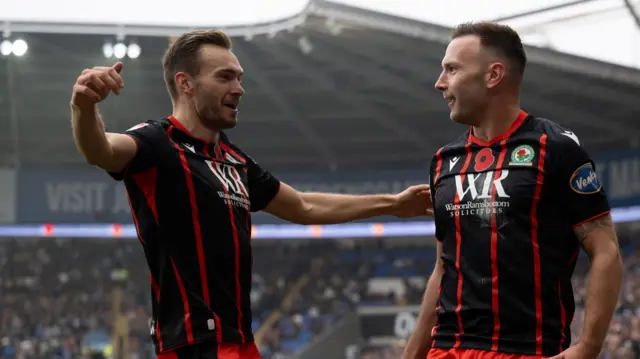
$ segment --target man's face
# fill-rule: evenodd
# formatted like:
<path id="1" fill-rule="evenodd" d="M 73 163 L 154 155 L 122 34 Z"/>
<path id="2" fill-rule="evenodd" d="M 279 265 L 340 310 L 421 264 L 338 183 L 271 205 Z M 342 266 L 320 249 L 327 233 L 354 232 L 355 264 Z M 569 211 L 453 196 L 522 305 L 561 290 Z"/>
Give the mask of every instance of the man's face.
<path id="1" fill-rule="evenodd" d="M 481 47 L 480 39 L 476 36 L 462 36 L 452 40 L 448 46 L 442 62 L 442 72 L 435 85 L 436 89 L 440 90 L 448 101 L 451 112 L 450 117 L 453 121 L 469 125 L 475 125 L 477 113 L 483 111 L 488 101 L 488 92 L 485 76 L 489 70 L 489 63 L 486 51 Z"/>
<path id="2" fill-rule="evenodd" d="M 244 93 L 241 83 L 241 79 L 243 72 L 238 60 L 232 52 L 224 48 L 211 45 L 203 45 L 199 51 L 199 71 L 193 79 L 194 83 L 194 90 L 191 97 L 197 112 L 206 127 L 218 131 L 235 127 L 237 122 L 238 108 L 240 100 Z"/>

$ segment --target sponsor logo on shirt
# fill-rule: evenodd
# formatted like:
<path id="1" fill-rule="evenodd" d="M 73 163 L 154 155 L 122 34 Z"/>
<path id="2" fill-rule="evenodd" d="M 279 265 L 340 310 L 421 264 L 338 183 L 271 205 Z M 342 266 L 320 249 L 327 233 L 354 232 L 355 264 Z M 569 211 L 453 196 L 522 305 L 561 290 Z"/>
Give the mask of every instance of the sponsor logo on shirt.
<path id="1" fill-rule="evenodd" d="M 458 217 L 462 216 L 473 215 L 485 221 L 489 221 L 492 214 L 502 214 L 506 208 L 510 208 L 510 203 L 508 199 L 510 196 L 506 192 L 501 182 L 509 176 L 509 170 L 501 170 L 496 177 L 495 171 L 490 171 L 478 174 L 456 175 L 455 177 L 457 197 L 460 202 L 457 204 L 451 203 L 444 205 L 451 217 Z"/>
<path id="2" fill-rule="evenodd" d="M 591 163 L 587 163 L 578 168 L 573 174 L 570 179 L 570 185 L 572 190 L 577 193 L 582 194 L 592 194 L 601 191 L 602 185 L 597 177 L 594 167 Z"/>
<path id="3" fill-rule="evenodd" d="M 205 161 L 209 168 L 221 183 L 224 190 L 218 192 L 219 197 L 225 200 L 225 203 L 234 206 L 241 207 L 247 210 L 250 210 L 250 202 L 248 196 L 248 192 L 241 179 L 241 177 L 236 168 L 232 166 L 218 162 L 210 161 Z"/>

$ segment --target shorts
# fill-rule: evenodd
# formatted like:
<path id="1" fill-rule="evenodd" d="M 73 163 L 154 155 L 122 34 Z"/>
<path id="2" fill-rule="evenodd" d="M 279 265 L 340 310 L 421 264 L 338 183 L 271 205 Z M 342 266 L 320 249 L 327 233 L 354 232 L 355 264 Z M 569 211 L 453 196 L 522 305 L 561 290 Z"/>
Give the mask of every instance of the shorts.
<path id="1" fill-rule="evenodd" d="M 540 359 L 544 358 L 543 356 L 531 355 L 527 355 L 508 353 L 495 352 L 475 349 L 454 349 L 432 348 L 427 355 L 427 359 Z"/>
<path id="2" fill-rule="evenodd" d="M 181 347 L 179 347 L 169 352 L 158 354 L 156 359 L 261 359 L 261 356 L 255 343 L 236 344 L 224 343 L 219 344 L 214 342 L 204 342 Z"/>

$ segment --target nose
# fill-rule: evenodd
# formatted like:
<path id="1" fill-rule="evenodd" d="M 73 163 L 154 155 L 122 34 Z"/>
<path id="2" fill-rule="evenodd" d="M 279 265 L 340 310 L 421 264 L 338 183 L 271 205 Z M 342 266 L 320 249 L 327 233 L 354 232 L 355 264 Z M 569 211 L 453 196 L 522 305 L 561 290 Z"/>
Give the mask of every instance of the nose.
<path id="1" fill-rule="evenodd" d="M 237 82 L 235 86 L 232 88 L 231 93 L 234 95 L 239 96 L 243 96 L 245 93 L 245 91 L 240 82 Z"/>
<path id="2" fill-rule="evenodd" d="M 437 80 L 434 87 L 438 90 L 441 91 L 445 91 L 447 87 L 446 85 L 444 73 L 441 73 L 441 74 Z"/>

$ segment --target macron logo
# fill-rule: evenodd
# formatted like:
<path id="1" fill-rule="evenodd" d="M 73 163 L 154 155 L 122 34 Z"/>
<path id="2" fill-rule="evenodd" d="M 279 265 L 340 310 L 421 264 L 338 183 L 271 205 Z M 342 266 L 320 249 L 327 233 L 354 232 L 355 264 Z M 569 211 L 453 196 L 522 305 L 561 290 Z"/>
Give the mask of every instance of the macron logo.
<path id="1" fill-rule="evenodd" d="M 561 133 L 561 134 L 572 139 L 576 144 L 580 145 L 579 139 L 577 137 L 573 132 L 569 131 L 565 131 Z"/>
<path id="2" fill-rule="evenodd" d="M 194 146 L 186 143 L 183 143 L 183 146 L 189 150 L 193 153 L 195 153 L 195 149 Z"/>
<path id="3" fill-rule="evenodd" d="M 461 157 L 455 157 L 451 159 L 450 158 L 449 165 L 450 171 L 454 168 L 460 158 Z"/>

